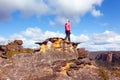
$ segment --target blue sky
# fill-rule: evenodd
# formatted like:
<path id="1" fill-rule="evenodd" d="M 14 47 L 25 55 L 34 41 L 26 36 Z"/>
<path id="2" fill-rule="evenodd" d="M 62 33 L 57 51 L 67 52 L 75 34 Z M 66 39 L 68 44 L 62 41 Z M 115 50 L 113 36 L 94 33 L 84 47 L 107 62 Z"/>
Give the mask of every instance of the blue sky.
<path id="1" fill-rule="evenodd" d="M 0 3 L 0 28 L 1 26 L 0 33 L 0 43 L 3 44 L 7 43 L 9 39 L 11 41 L 15 39 L 22 39 L 24 42 L 23 46 L 26 47 L 36 48 L 36 45 L 33 43 L 36 41 L 42 41 L 47 38 L 50 37 L 65 37 L 64 28 L 64 24 L 67 18 L 71 21 L 71 28 L 72 26 L 71 33 L 71 40 L 75 42 L 84 42 L 78 46 L 81 47 L 85 48 L 90 51 L 107 50 L 120 50 L 119 43 L 120 45 L 120 15 L 119 17 L 120 11 L 120 4 L 119 6 L 120 0 L 115 0 L 117 1 L 111 0 L 48 0 L 20 0 L 1 0 Z"/>

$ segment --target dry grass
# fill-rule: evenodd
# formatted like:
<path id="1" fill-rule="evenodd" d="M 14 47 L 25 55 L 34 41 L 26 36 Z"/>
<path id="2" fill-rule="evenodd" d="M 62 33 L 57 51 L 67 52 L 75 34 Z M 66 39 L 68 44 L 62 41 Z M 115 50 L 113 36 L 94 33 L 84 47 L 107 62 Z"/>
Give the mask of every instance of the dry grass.
<path id="1" fill-rule="evenodd" d="M 6 53 L 7 58 L 10 58 L 14 55 L 20 53 L 16 50 L 14 51 L 7 51 L 7 55 Z"/>
<path id="2" fill-rule="evenodd" d="M 108 74 L 107 73 L 103 67 L 101 67 L 98 69 L 98 73 L 99 75 L 102 79 L 103 80 L 109 80 Z"/>
<path id="3" fill-rule="evenodd" d="M 8 57 L 6 58 L 11 58 L 13 56 L 17 54 L 21 54 L 22 52 L 22 54 L 27 53 L 28 53 L 28 54 L 33 52 L 33 50 L 28 48 L 25 49 L 20 51 L 16 50 L 12 51 L 11 49 L 11 51 L 7 51 L 6 56 Z"/>
<path id="4" fill-rule="evenodd" d="M 116 76 L 119 77 L 120 77 L 120 72 L 118 71 L 116 71 L 110 70 L 111 74 Z"/>

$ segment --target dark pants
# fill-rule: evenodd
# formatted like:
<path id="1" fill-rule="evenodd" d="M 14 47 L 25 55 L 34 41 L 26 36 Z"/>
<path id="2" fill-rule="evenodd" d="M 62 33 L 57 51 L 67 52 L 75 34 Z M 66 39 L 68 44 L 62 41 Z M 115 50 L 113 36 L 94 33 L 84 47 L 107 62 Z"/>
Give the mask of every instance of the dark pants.
<path id="1" fill-rule="evenodd" d="M 70 41 L 70 31 L 65 31 L 66 35 L 65 39 L 68 39 L 69 43 Z"/>

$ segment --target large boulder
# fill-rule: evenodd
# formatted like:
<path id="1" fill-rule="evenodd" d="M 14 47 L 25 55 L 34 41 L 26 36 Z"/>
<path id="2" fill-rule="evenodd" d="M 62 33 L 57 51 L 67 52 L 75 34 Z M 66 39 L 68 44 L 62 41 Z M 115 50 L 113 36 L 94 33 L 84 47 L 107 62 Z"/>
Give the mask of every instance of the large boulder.
<path id="1" fill-rule="evenodd" d="M 23 43 L 23 41 L 21 40 L 16 40 L 13 42 L 19 45 L 22 45 Z"/>

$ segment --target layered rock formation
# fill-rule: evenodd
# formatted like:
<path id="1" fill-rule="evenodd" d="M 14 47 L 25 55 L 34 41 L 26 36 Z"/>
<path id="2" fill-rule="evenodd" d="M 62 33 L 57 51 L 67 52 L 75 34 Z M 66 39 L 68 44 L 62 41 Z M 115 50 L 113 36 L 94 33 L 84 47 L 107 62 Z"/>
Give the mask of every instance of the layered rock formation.
<path id="1" fill-rule="evenodd" d="M 109 63 L 112 65 L 120 65 L 119 60 L 120 62 L 120 56 L 119 52 L 116 52 L 112 51 L 110 52 L 102 53 L 97 55 L 95 58 L 96 61 L 103 63 L 103 64 L 108 62 Z M 99 63 L 98 62 L 98 64 L 99 64 Z"/>
<path id="2" fill-rule="evenodd" d="M 3 58 L 10 58 L 16 54 L 23 53 L 31 53 L 34 51 L 31 49 L 27 48 L 23 48 L 22 43 L 23 45 L 23 41 L 21 40 L 16 40 L 12 41 L 5 45 L 0 45 L 0 57 Z"/>
<path id="3" fill-rule="evenodd" d="M 39 51 L 42 55 L 46 55 L 45 56 L 50 58 L 53 59 L 58 59 L 56 60 L 63 59 L 67 59 L 68 60 L 73 59 L 84 58 L 88 56 L 88 51 L 83 48 L 77 48 L 77 45 L 81 43 L 77 42 L 78 43 L 73 42 L 69 42 L 62 38 L 59 38 L 55 37 L 53 38 L 49 38 L 42 42 L 37 42 L 35 43 L 40 45 L 40 48 L 37 50 L 35 51 Z"/>
<path id="4" fill-rule="evenodd" d="M 13 54 L 14 55 L 16 53 L 22 52 L 23 48 L 22 46 L 23 42 L 22 40 L 15 40 L 12 42 L 10 42 L 6 45 L 0 45 L 0 52 L 2 55 L 1 56 L 2 58 L 4 56 L 2 56 L 3 55 L 9 58 L 10 56 L 11 58 Z"/>
<path id="5" fill-rule="evenodd" d="M 9 59 L 6 59 L 0 60 L 0 80 L 120 80 L 120 77 L 118 76 L 119 72 L 117 74 L 109 71 L 102 68 L 97 67 L 91 64 L 91 61 L 86 61 L 86 59 L 85 58 L 81 59 L 63 60 L 59 60 L 48 62 L 51 60 L 45 59 L 47 58 L 39 53 L 35 53 L 33 54 L 20 54 L 16 55 Z"/>

